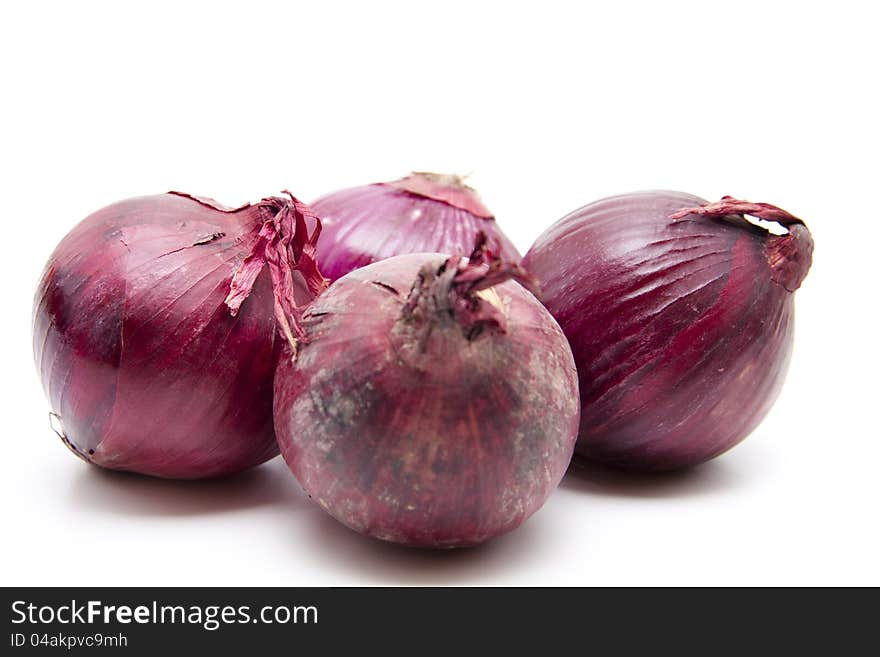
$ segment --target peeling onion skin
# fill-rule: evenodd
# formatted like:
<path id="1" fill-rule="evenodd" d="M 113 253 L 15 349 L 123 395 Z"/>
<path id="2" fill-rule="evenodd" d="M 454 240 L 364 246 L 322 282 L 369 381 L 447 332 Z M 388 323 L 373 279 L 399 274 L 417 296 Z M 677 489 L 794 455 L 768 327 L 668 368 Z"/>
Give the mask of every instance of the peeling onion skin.
<path id="1" fill-rule="evenodd" d="M 550 227 L 534 244 L 522 262 L 541 284 L 543 302 L 558 321 L 569 339 L 580 376 L 581 421 L 577 455 L 623 469 L 650 471 L 673 470 L 695 465 L 721 454 L 743 440 L 764 418 L 780 392 L 792 351 L 795 294 L 811 264 L 813 244 L 809 231 L 799 220 L 773 206 L 760 207 L 725 197 L 718 205 L 684 193 L 660 191 L 635 193 L 605 199 L 580 208 Z M 774 236 L 728 209 L 751 209 L 787 223 L 788 235 Z"/>
<path id="2" fill-rule="evenodd" d="M 514 529 L 541 507 L 567 470 L 577 435 L 579 413 L 576 372 L 570 350 L 558 325 L 532 294 L 513 281 L 502 282 L 481 293 L 504 307 L 504 330 L 488 328 L 469 340 L 458 319 L 442 313 L 413 320 L 404 313 L 415 282 L 425 266 L 435 271 L 447 258 L 437 254 L 407 254 L 361 268 L 336 281 L 304 314 L 308 342 L 300 346 L 295 360 L 283 357 L 275 376 L 275 425 L 283 457 L 306 492 L 337 520 L 361 534 L 413 547 L 448 548 L 474 545 Z"/>
<path id="3" fill-rule="evenodd" d="M 519 262 L 522 256 L 502 231 L 493 216 L 473 189 L 465 185 L 459 176 L 417 172 L 400 180 L 345 189 L 323 196 L 310 204 L 322 219 L 323 230 L 318 249 L 321 272 L 332 281 L 355 269 L 392 256 L 424 252 L 459 254 L 469 254 L 477 232 L 484 232 L 499 255 L 508 262 Z"/>
<path id="4" fill-rule="evenodd" d="M 259 205 L 227 210 L 206 199 L 170 194 L 129 199 L 106 207 L 83 220 L 60 242 L 44 270 L 35 298 L 33 333 L 35 360 L 54 415 L 60 416 L 65 444 L 84 460 L 97 466 L 169 478 L 189 479 L 230 474 L 259 464 L 278 454 L 272 422 L 272 380 L 281 345 L 273 316 L 273 288 L 268 269 L 261 272 L 235 317 L 225 303 L 234 271 L 246 256 L 265 217 Z M 293 294 L 299 304 L 312 299 L 304 284 L 297 279 Z"/>

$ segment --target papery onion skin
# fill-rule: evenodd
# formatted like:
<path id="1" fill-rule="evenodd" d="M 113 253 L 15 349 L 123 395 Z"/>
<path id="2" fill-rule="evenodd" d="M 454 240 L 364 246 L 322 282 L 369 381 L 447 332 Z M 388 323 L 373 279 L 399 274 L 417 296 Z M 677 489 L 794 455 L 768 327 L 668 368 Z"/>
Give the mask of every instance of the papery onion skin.
<path id="1" fill-rule="evenodd" d="M 310 204 L 322 220 L 323 230 L 318 252 L 322 273 L 332 281 L 355 269 L 392 256 L 410 253 L 431 252 L 467 255 L 471 249 L 477 232 L 485 233 L 499 256 L 510 262 L 520 262 L 521 256 L 474 190 L 467 186 L 459 176 L 417 172 L 399 180 L 345 189 L 323 196 Z"/>
<path id="2" fill-rule="evenodd" d="M 272 379 L 281 344 L 273 314 L 273 285 L 268 269 L 258 275 L 252 289 L 239 289 L 237 316 L 226 302 L 234 273 L 255 244 L 261 227 L 286 200 L 274 198 L 230 211 L 207 199 L 171 193 L 126 200 L 109 206 L 85 218 L 57 246 L 44 271 L 35 297 L 33 338 L 36 364 L 54 415 L 60 418 L 62 439 L 79 456 L 93 465 L 162 477 L 189 479 L 229 474 L 261 463 L 278 454 L 272 423 Z M 302 305 L 313 298 L 302 279 L 295 278 L 293 296 Z"/>
<path id="3" fill-rule="evenodd" d="M 303 321 L 310 341 L 300 347 L 295 360 L 282 358 L 275 380 L 275 425 L 283 456 L 304 490 L 338 521 L 365 535 L 414 547 L 446 548 L 474 545 L 515 528 L 541 506 L 563 476 L 571 457 L 578 426 L 577 378 L 570 350 L 558 325 L 531 294 L 511 280 L 481 291 L 475 306 L 467 304 L 447 313 L 418 310 L 423 302 L 443 298 L 433 276 L 448 257 L 436 254 L 412 254 L 395 257 L 357 270 L 338 280 L 307 310 Z M 424 284 L 425 293 L 413 304 L 413 290 Z"/>
<path id="4" fill-rule="evenodd" d="M 767 414 L 781 389 L 792 350 L 794 313 L 793 297 L 811 265 L 813 244 L 810 233 L 800 220 L 774 207 L 749 204 L 725 197 L 718 205 L 685 193 L 660 191 L 616 196 L 587 205 L 563 218 L 539 237 L 522 262 L 541 284 L 543 302 L 559 322 L 571 344 L 580 377 L 582 412 L 576 454 L 619 468 L 650 471 L 672 470 L 695 465 L 721 454 L 745 438 Z M 776 236 L 747 222 L 739 211 L 786 223 L 789 234 Z"/>

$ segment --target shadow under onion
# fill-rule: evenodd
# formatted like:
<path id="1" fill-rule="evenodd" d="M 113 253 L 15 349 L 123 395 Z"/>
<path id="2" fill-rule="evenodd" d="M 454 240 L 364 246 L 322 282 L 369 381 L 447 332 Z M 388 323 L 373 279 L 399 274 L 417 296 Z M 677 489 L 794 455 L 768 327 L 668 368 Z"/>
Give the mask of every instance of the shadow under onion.
<path id="1" fill-rule="evenodd" d="M 648 473 L 620 470 L 586 460 L 575 455 L 560 485 L 562 489 L 594 495 L 651 498 L 668 498 L 712 494 L 736 487 L 746 481 L 741 462 L 721 458 L 690 468 L 667 472 Z"/>
<path id="2" fill-rule="evenodd" d="M 234 475 L 206 480 L 186 481 L 156 478 L 133 473 L 113 471 L 95 467 L 84 467 L 79 475 L 74 478 L 70 495 L 79 504 L 88 509 L 111 514 L 167 517 L 235 512 L 255 508 L 275 506 L 301 507 L 306 500 L 297 483 L 290 475 L 281 459 L 275 459 L 269 463 Z"/>
<path id="3" fill-rule="evenodd" d="M 302 525 L 297 525 L 294 541 L 310 540 L 321 547 L 321 553 L 334 570 L 346 572 L 362 582 L 409 585 L 440 586 L 479 581 L 491 581 L 501 575 L 515 571 L 537 561 L 550 558 L 561 537 L 553 534 L 554 525 L 549 513 L 538 513 L 514 531 L 473 547 L 446 549 L 425 549 L 408 547 L 363 536 L 339 523 L 315 505 L 314 512 L 308 516 L 308 536 L 302 533 Z"/>

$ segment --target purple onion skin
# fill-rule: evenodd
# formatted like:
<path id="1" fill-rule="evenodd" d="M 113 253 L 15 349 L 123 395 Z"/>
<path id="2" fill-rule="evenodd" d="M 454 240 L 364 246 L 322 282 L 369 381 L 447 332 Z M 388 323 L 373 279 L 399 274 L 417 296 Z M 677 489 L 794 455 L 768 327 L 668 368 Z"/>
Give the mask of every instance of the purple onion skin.
<path id="1" fill-rule="evenodd" d="M 690 214 L 674 219 L 669 216 L 685 208 L 707 205 L 705 200 L 684 193 L 659 191 L 622 195 L 592 203 L 566 216 L 540 236 L 522 262 L 541 284 L 542 300 L 568 336 L 579 372 L 582 413 L 576 453 L 591 460 L 626 469 L 649 471 L 673 470 L 698 464 L 721 454 L 743 440 L 767 414 L 780 391 L 792 351 L 794 293 L 809 270 L 814 246 L 809 231 L 799 220 L 770 205 L 756 210 L 788 224 L 789 234 L 776 237 L 746 221 L 741 214 L 717 210 L 728 198 L 705 216 Z M 730 208 L 758 207 L 730 199 Z"/>
<path id="2" fill-rule="evenodd" d="M 412 254 L 392 258 L 357 270 L 336 281 L 304 314 L 308 342 L 300 346 L 295 360 L 283 357 L 275 378 L 275 426 L 283 456 L 305 491 L 336 519 L 359 533 L 408 546 L 442 548 L 474 545 L 516 528 L 545 502 L 562 477 L 571 458 L 578 427 L 577 377 L 570 350 L 558 325 L 532 295 L 514 281 L 501 282 L 482 294 L 495 297 L 505 307 L 506 329 L 489 328 L 469 338 L 460 321 L 443 312 L 415 317 L 407 315 L 408 296 L 424 266 L 435 271 L 447 257 L 436 254 Z"/>
<path id="3" fill-rule="evenodd" d="M 392 256 L 422 252 L 466 254 L 470 252 L 476 234 L 481 231 L 487 235 L 490 244 L 502 258 L 510 262 L 519 262 L 522 256 L 502 231 L 492 215 L 482 203 L 474 190 L 464 185 L 459 177 L 424 173 L 415 173 L 401 180 L 346 189 L 329 194 L 313 202 L 311 206 L 321 218 L 323 226 L 318 252 L 322 273 L 333 281 L 353 270 Z"/>
<path id="4" fill-rule="evenodd" d="M 275 333 L 272 283 L 264 269 L 235 318 L 224 303 L 235 267 L 244 259 L 261 221 L 255 206 L 227 213 L 185 196 L 165 194 L 122 201 L 92 214 L 75 227 L 56 248 L 45 269 L 36 294 L 34 314 L 34 348 L 36 364 L 53 412 L 61 418 L 65 443 L 84 460 L 99 466 L 163 477 L 188 479 L 224 475 L 260 464 L 278 454 L 272 423 L 272 379 L 282 340 Z M 309 296 L 301 286 L 295 292 L 301 301 Z"/>

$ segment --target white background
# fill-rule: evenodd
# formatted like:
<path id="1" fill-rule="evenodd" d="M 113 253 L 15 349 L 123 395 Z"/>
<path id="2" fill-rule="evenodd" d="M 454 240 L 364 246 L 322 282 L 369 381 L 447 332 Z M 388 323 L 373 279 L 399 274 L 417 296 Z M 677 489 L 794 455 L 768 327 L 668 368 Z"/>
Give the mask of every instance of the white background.
<path id="1" fill-rule="evenodd" d="M 303 585 L 396 584 L 880 584 L 877 290 L 880 164 L 877 17 L 868 14 L 872 3 L 735 2 L 588 3 L 390 2 L 321 2 L 304 3 L 4 3 L 0 16 L 2 252 L 2 527 L 1 584 Z M 305 200 L 338 188 L 399 177 L 412 169 L 466 173 L 523 253 L 544 227 L 579 205 L 611 194 L 646 188 L 675 188 L 715 200 L 724 193 L 777 204 L 806 219 L 817 242 L 814 267 L 797 297 L 797 341 L 786 388 L 770 416 L 744 444 L 710 464 L 679 475 L 640 477 L 597 472 L 568 476 L 546 506 L 521 528 L 481 548 L 450 553 L 417 552 L 369 541 L 341 527 L 306 499 L 280 459 L 224 482 L 179 483 L 101 472 L 75 460 L 51 432 L 30 349 L 31 299 L 41 268 L 56 242 L 85 215 L 120 198 L 180 189 L 234 204 L 289 189 Z"/>

